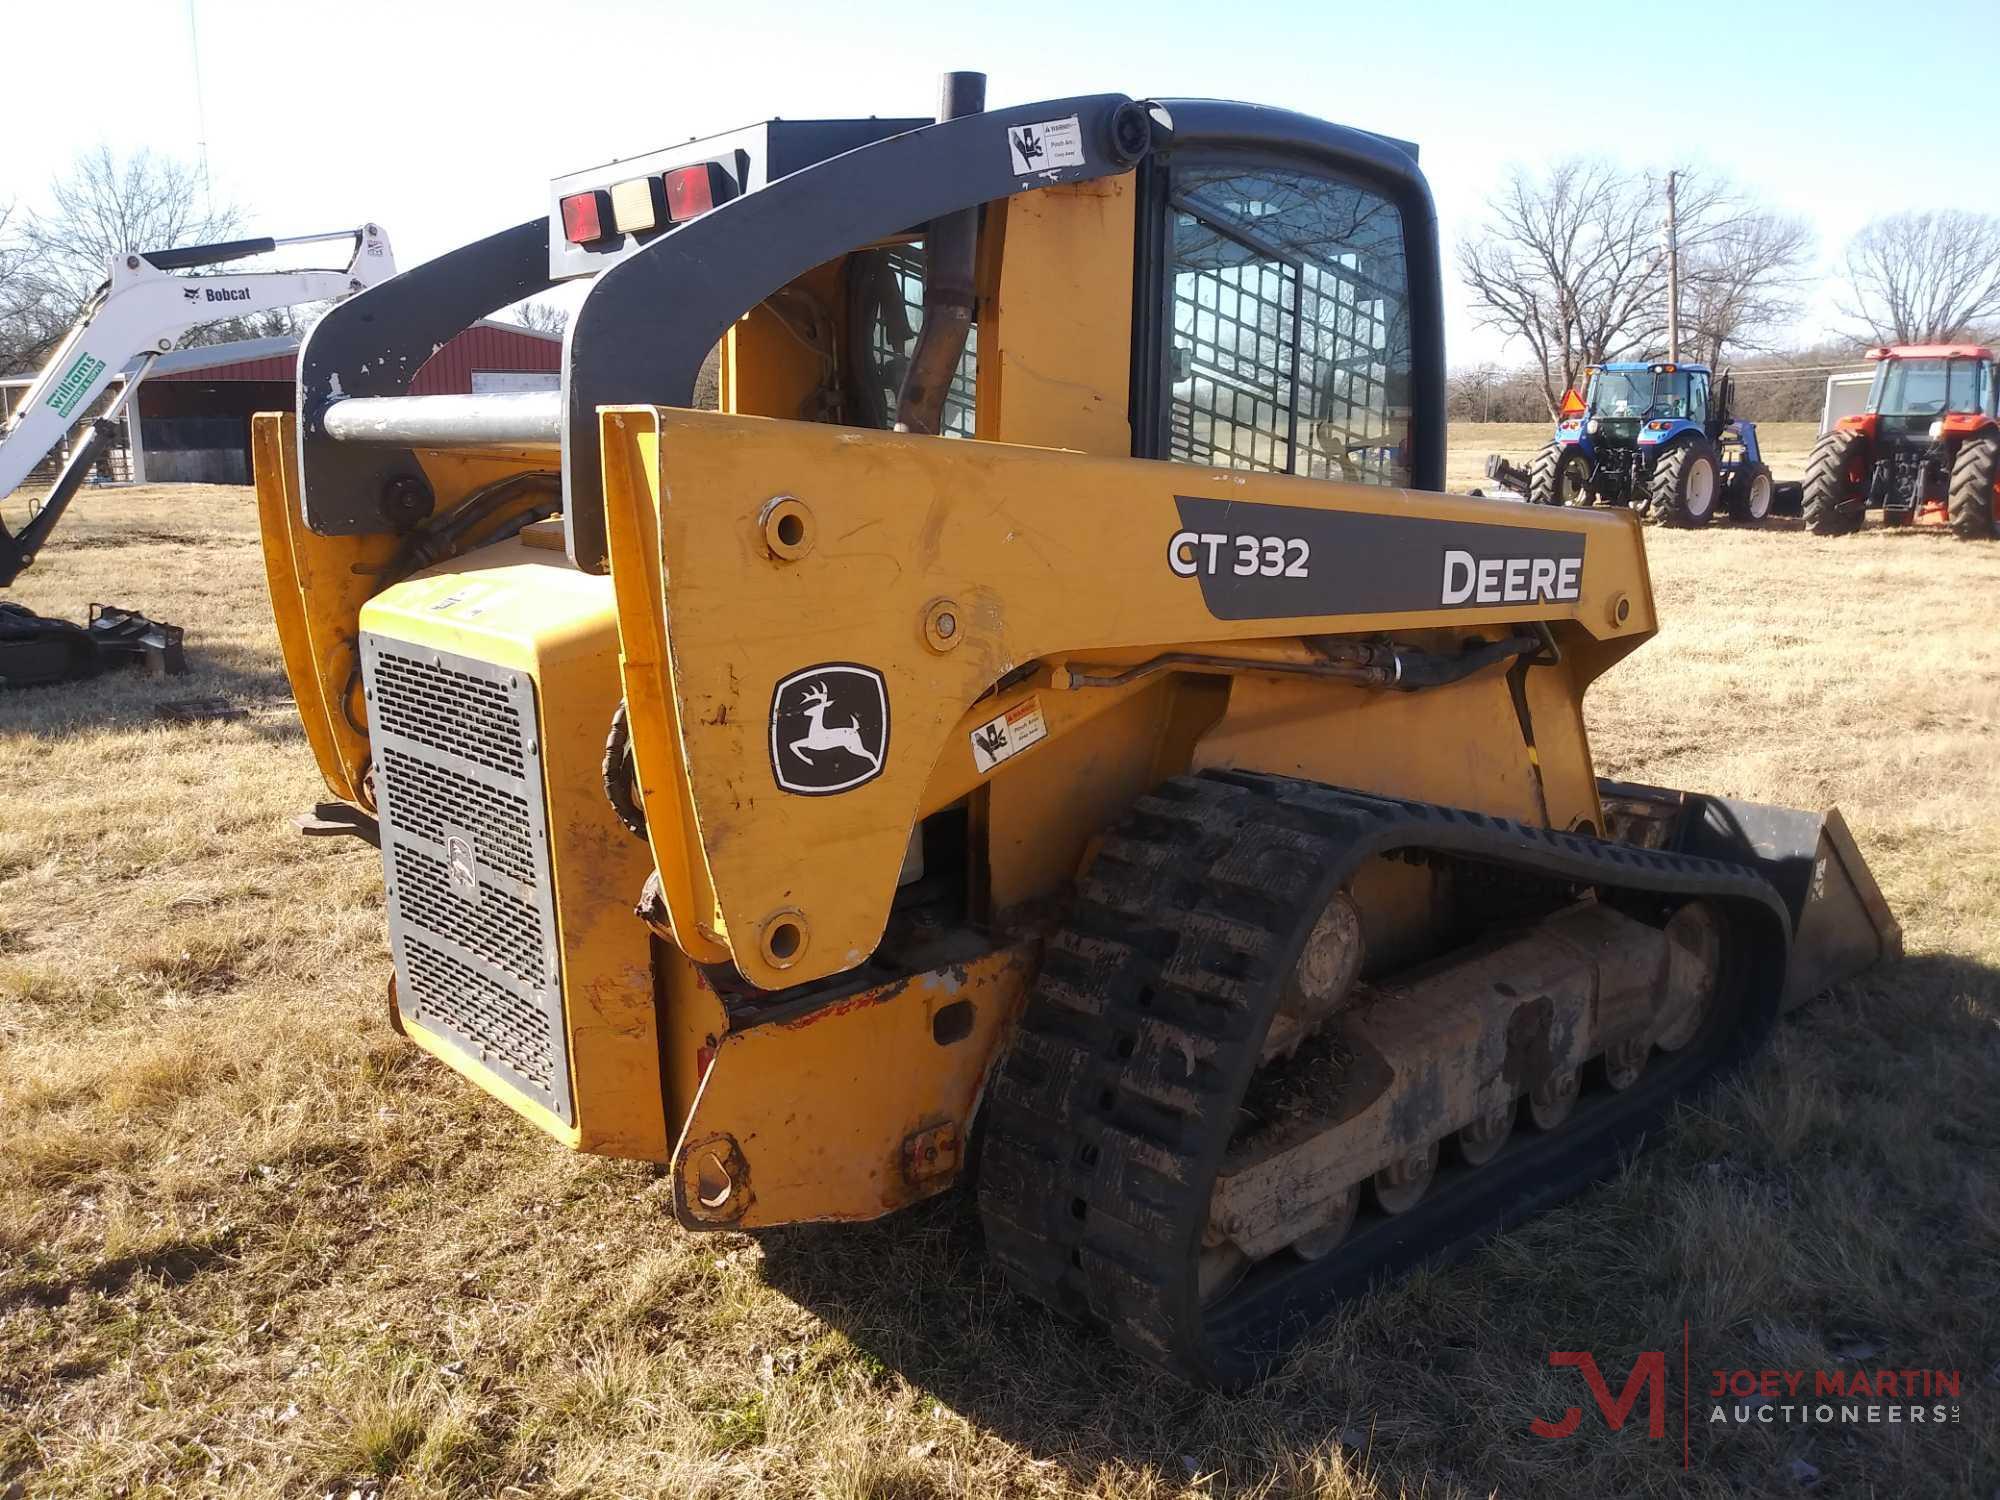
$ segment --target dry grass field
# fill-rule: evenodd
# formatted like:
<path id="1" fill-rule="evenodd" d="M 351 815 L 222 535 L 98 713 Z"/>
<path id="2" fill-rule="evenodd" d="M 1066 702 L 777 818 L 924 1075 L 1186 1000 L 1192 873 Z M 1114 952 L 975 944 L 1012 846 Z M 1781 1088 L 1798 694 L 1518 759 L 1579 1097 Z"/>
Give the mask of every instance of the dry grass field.
<path id="1" fill-rule="evenodd" d="M 960 1195 L 871 1227 L 695 1238 L 673 1226 L 664 1181 L 644 1166 L 573 1158 L 390 1032 L 379 862 L 363 844 L 301 840 L 288 820 L 321 792 L 275 653 L 247 491 L 179 489 L 88 497 L 13 598 L 76 618 L 95 597 L 185 623 L 195 675 L 159 685 L 136 675 L 0 698 L 0 1496 L 830 1496 L 855 1500 L 1091 1496 L 1427 1497 L 1801 1494 L 1992 1499 L 2000 1473 L 2000 547 L 1876 531 L 1825 543 L 1784 528 L 1649 537 L 1665 630 L 1594 692 L 1590 711 L 1601 772 L 1846 812 L 1906 928 L 1910 958 L 1789 1018 L 1768 1055 L 1605 1184 L 1445 1270 L 1415 1274 L 1347 1307 L 1259 1391 L 1232 1399 L 1189 1391 L 1010 1294 L 982 1260 L 975 1216 Z M 1942 1426 L 1710 1426 L 1700 1400 L 1710 1368 L 1835 1368 L 1842 1362 L 1964 1371 L 1957 1419 Z M 1594 1350 L 1615 1386 L 1641 1350 L 1674 1349 L 1689 1324 L 1695 1389 L 1691 1469 L 1637 1417 L 1615 1436 L 1550 1350 Z M 1473 484 L 1489 447 L 1524 456 L 1542 428 L 1456 429 L 1454 480 Z M 160 723 L 160 699 L 223 694 L 250 714 L 219 727 Z M 1560 1442 L 1528 1433 L 1574 1404 L 1585 1424 Z"/>

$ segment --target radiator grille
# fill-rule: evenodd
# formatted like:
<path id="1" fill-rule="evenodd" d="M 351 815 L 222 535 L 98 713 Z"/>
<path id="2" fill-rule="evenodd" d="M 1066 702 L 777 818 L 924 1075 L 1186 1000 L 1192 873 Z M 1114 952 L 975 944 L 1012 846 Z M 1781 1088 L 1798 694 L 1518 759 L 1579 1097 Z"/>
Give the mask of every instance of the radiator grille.
<path id="1" fill-rule="evenodd" d="M 533 885 L 538 877 L 527 802 L 521 795 L 483 783 L 390 747 L 384 749 L 378 761 L 379 775 L 396 784 L 399 820 L 406 831 L 443 848 L 449 827 L 471 828 L 482 863 L 525 885 Z"/>
<path id="2" fill-rule="evenodd" d="M 389 926 L 404 1014 L 569 1122 L 573 1121 L 534 686 L 526 673 L 365 633 L 362 648 L 388 893 Z"/>
<path id="3" fill-rule="evenodd" d="M 525 773 L 521 716 L 504 687 L 461 668 L 485 665 L 466 661 L 458 668 L 436 664 L 437 652 L 428 660 L 379 651 L 370 683 L 372 712 L 399 735 L 429 749 L 443 752 L 521 778 Z"/>
<path id="4" fill-rule="evenodd" d="M 523 983 L 533 986 L 543 978 L 544 954 L 538 914 L 532 906 L 494 888 L 483 888 L 475 905 L 451 888 L 447 865 L 410 844 L 390 845 L 394 881 L 404 919 L 431 934 L 450 938 L 463 949 L 482 956 Z"/>
<path id="5" fill-rule="evenodd" d="M 546 1074 L 549 1061 L 559 1052 L 547 1012 L 453 959 L 448 953 L 415 937 L 406 937 L 405 948 L 413 988 L 429 995 L 451 995 L 457 998 L 457 1020 L 466 1036 L 500 1056 L 516 1059 L 523 1069 L 534 1069 L 533 1081 L 546 1090 L 553 1080 Z"/>

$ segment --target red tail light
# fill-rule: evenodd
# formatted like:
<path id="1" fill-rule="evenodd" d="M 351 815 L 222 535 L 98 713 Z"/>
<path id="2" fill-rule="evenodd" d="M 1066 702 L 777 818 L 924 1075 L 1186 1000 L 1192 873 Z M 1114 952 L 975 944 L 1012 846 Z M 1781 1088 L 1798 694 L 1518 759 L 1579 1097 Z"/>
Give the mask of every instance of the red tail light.
<path id="1" fill-rule="evenodd" d="M 670 217 L 678 223 L 708 212 L 735 195 L 735 183 L 717 162 L 706 162 L 669 171 L 663 175 Z"/>
<path id="2" fill-rule="evenodd" d="M 583 244 L 606 238 L 610 231 L 609 193 L 601 191 L 589 191 L 564 197 L 561 201 L 560 208 L 566 238 L 572 243 Z"/>

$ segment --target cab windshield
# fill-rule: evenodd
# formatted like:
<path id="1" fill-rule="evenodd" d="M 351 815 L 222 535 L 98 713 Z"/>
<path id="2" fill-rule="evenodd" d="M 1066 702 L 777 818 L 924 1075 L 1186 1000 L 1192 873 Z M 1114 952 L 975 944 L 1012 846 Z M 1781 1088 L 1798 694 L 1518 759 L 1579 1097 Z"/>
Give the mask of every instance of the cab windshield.
<path id="1" fill-rule="evenodd" d="M 1948 412 L 1972 414 L 1983 410 L 1991 368 L 1983 361 L 1970 359 L 1913 358 L 1882 360 L 1877 367 L 1867 406 L 1869 412 L 1892 416 L 1931 416 Z"/>
<path id="2" fill-rule="evenodd" d="M 1592 376 L 1586 396 L 1588 410 L 1596 416 L 1615 418 L 1683 417 L 1689 414 L 1690 373 L 1684 370 L 1668 374 L 1644 370 L 1634 371 L 1599 370 Z"/>

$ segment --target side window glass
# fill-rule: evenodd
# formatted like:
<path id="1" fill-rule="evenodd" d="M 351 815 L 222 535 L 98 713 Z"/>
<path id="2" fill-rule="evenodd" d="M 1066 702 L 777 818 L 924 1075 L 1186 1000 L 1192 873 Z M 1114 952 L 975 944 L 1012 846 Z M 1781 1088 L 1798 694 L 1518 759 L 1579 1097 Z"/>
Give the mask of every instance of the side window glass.
<path id="1" fill-rule="evenodd" d="M 1973 360 L 1955 359 L 1950 362 L 1946 410 L 1955 413 L 1970 413 L 1980 411 L 1982 404 L 1976 384 L 1979 368 Z"/>
<path id="2" fill-rule="evenodd" d="M 1686 415 L 1689 420 L 1698 424 L 1705 424 L 1708 418 L 1710 377 L 1706 374 L 1696 373 L 1691 376 L 1689 400 Z"/>
<path id="3" fill-rule="evenodd" d="M 1412 353 L 1402 216 L 1387 199 L 1350 183 L 1290 168 L 1195 168 L 1176 169 L 1172 175 L 1168 455 L 1174 461 L 1392 485 L 1409 484 Z"/>
<path id="4" fill-rule="evenodd" d="M 855 252 L 849 258 L 847 274 L 849 347 L 849 422 L 856 425 L 887 429 L 895 424 L 897 399 L 923 319 L 924 263 L 920 250 L 896 247 Z M 967 343 L 947 394 L 940 423 L 940 436 L 967 438 L 974 436 L 978 330 L 976 323 L 968 332 Z"/>

